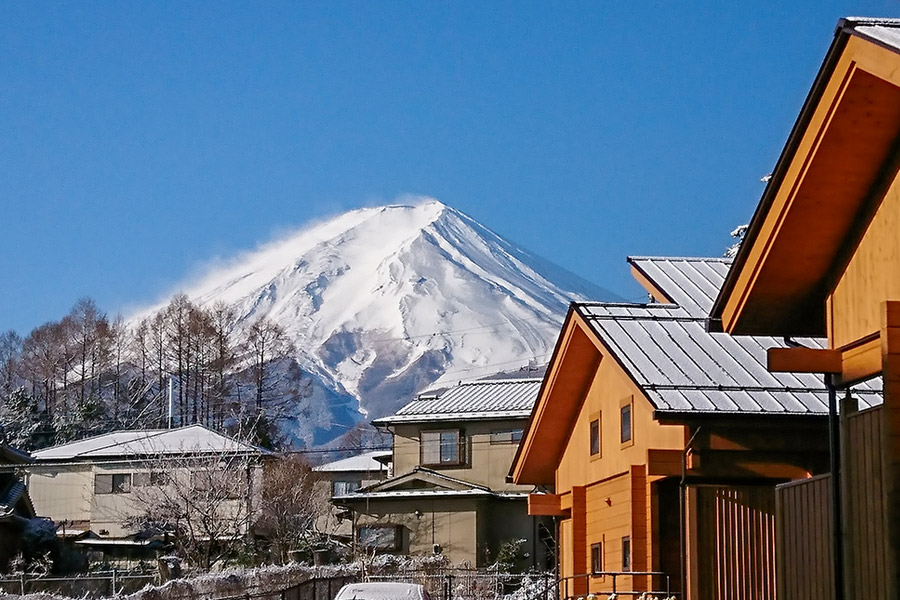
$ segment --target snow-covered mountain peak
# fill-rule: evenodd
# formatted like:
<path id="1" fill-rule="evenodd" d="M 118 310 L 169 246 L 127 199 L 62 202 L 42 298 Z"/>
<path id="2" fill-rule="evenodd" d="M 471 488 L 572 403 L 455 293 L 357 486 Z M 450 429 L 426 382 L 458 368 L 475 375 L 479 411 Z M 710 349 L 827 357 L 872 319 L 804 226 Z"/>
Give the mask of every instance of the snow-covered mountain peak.
<path id="1" fill-rule="evenodd" d="M 280 324 L 296 344 L 299 364 L 335 394 L 350 395 L 361 411 L 371 417 L 390 413 L 426 387 L 548 361 L 568 302 L 581 299 L 614 299 L 613 295 L 518 247 L 462 213 L 432 198 L 416 198 L 403 204 L 357 209 L 287 235 L 206 274 L 184 292 L 195 302 L 206 306 L 220 300 L 235 306 L 244 327 L 263 316 Z"/>

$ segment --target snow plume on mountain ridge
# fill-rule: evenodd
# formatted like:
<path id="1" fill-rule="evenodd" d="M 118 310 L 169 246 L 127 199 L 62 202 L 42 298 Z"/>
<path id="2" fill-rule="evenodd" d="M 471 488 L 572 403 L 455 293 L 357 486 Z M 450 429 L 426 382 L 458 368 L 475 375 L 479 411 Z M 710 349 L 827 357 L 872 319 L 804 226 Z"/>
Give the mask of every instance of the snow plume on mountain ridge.
<path id="1" fill-rule="evenodd" d="M 242 327 L 264 316 L 282 326 L 298 348 L 297 363 L 330 392 L 322 397 L 346 396 L 357 402 L 361 413 L 371 418 L 392 412 L 424 388 L 549 360 L 565 310 L 570 300 L 611 299 L 615 296 L 512 244 L 465 215 L 431 198 L 416 203 L 355 210 L 265 246 L 222 269 L 215 270 L 184 291 L 191 300 L 205 306 L 221 300 L 235 307 Z"/>

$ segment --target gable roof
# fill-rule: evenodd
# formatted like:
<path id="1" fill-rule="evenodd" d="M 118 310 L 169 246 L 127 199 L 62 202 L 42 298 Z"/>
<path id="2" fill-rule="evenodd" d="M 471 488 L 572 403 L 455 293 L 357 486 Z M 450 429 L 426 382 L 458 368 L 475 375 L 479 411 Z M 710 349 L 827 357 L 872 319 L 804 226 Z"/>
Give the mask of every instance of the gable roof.
<path id="1" fill-rule="evenodd" d="M 608 307 L 602 304 L 577 303 L 572 308 L 585 324 L 602 340 L 608 351 L 642 390 L 659 413 L 817 414 L 826 415 L 828 404 L 827 394 L 820 376 L 806 373 L 773 373 L 767 370 L 767 348 L 785 347 L 784 342 L 772 337 L 752 336 L 735 337 L 724 333 L 708 333 L 704 316 L 692 316 L 680 306 L 657 304 Z M 880 381 L 863 383 L 854 390 L 862 407 L 881 403 Z M 823 347 L 818 339 L 801 339 L 797 341 L 808 347 Z"/>
<path id="2" fill-rule="evenodd" d="M 542 379 L 526 379 L 484 380 L 462 383 L 437 395 L 423 395 L 403 407 L 394 415 L 372 421 L 376 425 L 386 425 L 398 423 L 421 423 L 441 421 L 466 421 L 500 419 L 524 419 L 529 416 L 536 400 Z"/>
<path id="3" fill-rule="evenodd" d="M 362 500 L 407 498 L 427 496 L 433 497 L 480 496 L 493 496 L 498 495 L 488 487 L 476 484 L 441 473 L 418 465 L 413 470 L 401 475 L 359 489 L 354 492 L 334 497 L 335 501 L 344 502 Z"/>
<path id="4" fill-rule="evenodd" d="M 846 260 L 844 253 L 857 242 L 885 186 L 896 172 L 896 141 L 900 132 L 900 19 L 876 19 L 853 17 L 839 21 L 831 46 L 787 140 L 753 216 L 729 274 L 712 308 L 710 326 L 738 334 L 801 335 L 826 336 L 825 299 L 835 284 L 836 269 Z"/>
<path id="5" fill-rule="evenodd" d="M 670 299 L 679 298 L 684 304 L 640 303 L 572 303 L 566 318 L 543 385 L 510 471 L 516 483 L 552 484 L 552 472 L 568 441 L 568 435 L 602 356 L 610 357 L 637 386 L 654 408 L 656 417 L 679 421 L 700 416 L 823 416 L 827 414 L 827 396 L 822 379 L 812 374 L 771 373 L 767 369 L 766 349 L 784 344 L 774 337 L 737 337 L 707 331 L 704 307 L 711 301 L 710 285 L 722 285 L 727 259 L 641 257 L 628 259 L 646 280 L 648 288 Z M 870 380 L 854 389 L 862 407 L 881 403 L 880 380 Z M 819 339 L 801 339 L 803 345 L 821 346 Z"/>
<path id="6" fill-rule="evenodd" d="M 389 460 L 392 455 L 392 450 L 376 450 L 327 463 L 314 467 L 313 471 L 322 472 L 359 472 L 374 473 L 387 472 L 388 468 L 383 461 Z"/>
<path id="7" fill-rule="evenodd" d="M 727 258 L 667 257 L 628 257 L 628 262 L 644 284 L 657 289 L 668 301 L 677 305 L 692 315 L 704 317 L 708 315 L 721 286 L 730 269 L 732 260 Z"/>
<path id="8" fill-rule="evenodd" d="M 597 336 L 660 413 L 827 414 L 827 394 L 820 375 L 807 373 L 772 373 L 767 368 L 767 349 L 786 346 L 784 341 L 768 336 L 734 336 L 706 331 L 706 317 L 729 272 L 731 260 L 726 258 L 703 258 L 631 257 L 627 260 L 645 279 L 644 283 L 671 300 L 672 304 L 651 303 L 645 304 L 573 303 L 573 310 Z M 881 403 L 881 381 L 858 385 L 855 391 L 863 407 Z M 806 347 L 824 347 L 820 339 L 807 338 L 795 340 Z"/>
<path id="9" fill-rule="evenodd" d="M 199 425 L 193 425 L 174 429 L 118 431 L 48 448 L 34 452 L 34 458 L 36 462 L 71 460 L 107 460 L 145 456 L 172 456 L 232 453 L 262 454 L 262 450 L 253 446 L 225 436 Z"/>

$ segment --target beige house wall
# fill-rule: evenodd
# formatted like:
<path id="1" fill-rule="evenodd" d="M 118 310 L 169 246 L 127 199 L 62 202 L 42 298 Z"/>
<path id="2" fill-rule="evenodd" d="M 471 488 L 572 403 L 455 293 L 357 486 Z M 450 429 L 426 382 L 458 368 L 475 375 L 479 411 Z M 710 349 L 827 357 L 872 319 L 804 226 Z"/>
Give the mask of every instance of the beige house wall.
<path id="1" fill-rule="evenodd" d="M 95 532 L 111 538 L 125 537 L 137 531 L 133 528 L 122 525 L 128 518 L 139 515 L 151 494 L 165 493 L 165 486 L 133 487 L 126 493 L 95 494 L 95 476 L 105 474 L 133 474 L 143 472 L 160 471 L 159 460 L 149 463 L 112 462 L 106 463 L 32 464 L 28 466 L 28 486 L 37 514 L 59 523 L 63 522 L 83 524 Z M 262 486 L 262 467 L 256 466 L 249 475 L 249 485 L 240 486 L 242 496 L 224 502 L 220 511 L 222 518 L 227 519 L 246 512 L 248 493 L 252 502 Z M 180 478 L 182 484 L 190 481 L 192 471 L 201 467 L 188 466 L 176 459 L 177 468 L 166 470 L 167 476 Z M 239 476 L 246 481 L 247 473 L 242 469 Z M 247 494 L 243 494 L 244 487 L 249 487 Z"/>
<path id="2" fill-rule="evenodd" d="M 393 455 L 395 476 L 401 475 L 410 471 L 421 464 L 420 431 L 437 431 L 447 429 L 458 429 L 464 432 L 466 443 L 465 450 L 467 455 L 465 464 L 457 466 L 428 467 L 439 471 L 443 474 L 472 483 L 489 487 L 495 491 L 529 491 L 532 486 L 515 485 L 506 482 L 506 476 L 509 471 L 518 443 L 491 443 L 491 433 L 497 431 L 520 430 L 524 428 L 526 421 L 521 418 L 501 421 L 479 421 L 418 424 L 399 424 L 392 427 L 394 435 Z"/>
<path id="3" fill-rule="evenodd" d="M 89 521 L 91 517 L 91 501 L 93 494 L 93 469 L 91 465 L 82 464 L 74 465 L 40 465 L 30 464 L 28 468 L 27 486 L 37 515 L 57 521 Z"/>

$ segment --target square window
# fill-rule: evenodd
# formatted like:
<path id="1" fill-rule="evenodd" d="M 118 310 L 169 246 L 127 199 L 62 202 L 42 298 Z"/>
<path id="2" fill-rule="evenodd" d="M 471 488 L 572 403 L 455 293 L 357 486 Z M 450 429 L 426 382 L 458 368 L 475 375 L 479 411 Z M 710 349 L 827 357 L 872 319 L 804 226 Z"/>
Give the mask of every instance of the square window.
<path id="1" fill-rule="evenodd" d="M 590 421 L 590 455 L 595 456 L 600 455 L 601 447 L 600 418 Z"/>
<path id="2" fill-rule="evenodd" d="M 95 494 L 119 494 L 130 493 L 132 482 L 130 473 L 120 473 L 118 474 L 99 474 L 95 476 L 95 481 L 94 488 Z"/>
<path id="3" fill-rule="evenodd" d="M 632 406 L 630 402 L 621 406 L 620 413 L 620 425 L 621 443 L 629 443 L 632 439 Z"/>
<path id="4" fill-rule="evenodd" d="M 362 526 L 358 528 L 358 540 L 361 547 L 374 550 L 393 551 L 400 549 L 402 540 L 400 526 L 390 525 L 382 526 Z"/>
<path id="5" fill-rule="evenodd" d="M 631 545 L 630 536 L 626 536 L 622 538 L 622 571 L 631 571 Z"/>
<path id="6" fill-rule="evenodd" d="M 361 481 L 334 481 L 332 484 L 332 496 L 341 496 L 353 493 L 361 487 Z"/>
<path id="7" fill-rule="evenodd" d="M 462 441 L 464 439 L 459 430 L 444 430 L 442 431 L 425 431 L 420 433 L 421 453 L 421 461 L 424 466 L 446 466 L 464 464 L 464 455 Z"/>

